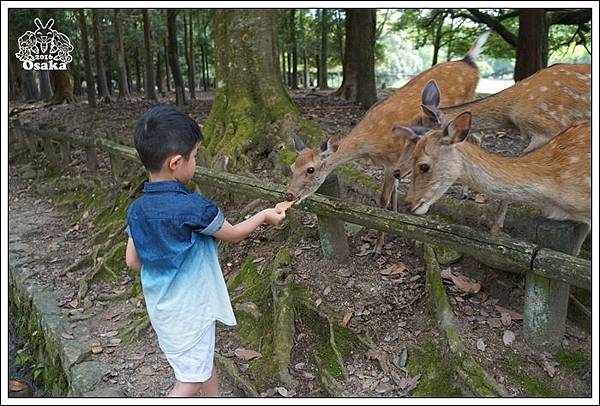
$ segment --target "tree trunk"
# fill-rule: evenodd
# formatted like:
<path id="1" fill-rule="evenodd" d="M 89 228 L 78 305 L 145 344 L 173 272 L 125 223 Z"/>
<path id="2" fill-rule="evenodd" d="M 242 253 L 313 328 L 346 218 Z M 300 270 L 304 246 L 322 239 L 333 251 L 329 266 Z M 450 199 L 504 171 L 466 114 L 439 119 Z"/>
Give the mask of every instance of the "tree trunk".
<path id="1" fill-rule="evenodd" d="M 40 100 L 40 91 L 32 70 L 26 70 L 21 68 L 23 86 L 25 99 L 26 101 L 35 100 Z"/>
<path id="2" fill-rule="evenodd" d="M 206 51 L 204 45 L 201 45 L 201 62 L 202 80 L 203 88 L 205 92 L 208 90 L 207 73 L 206 75 L 205 68 L 206 70 L 205 61 L 205 53 Z"/>
<path id="3" fill-rule="evenodd" d="M 195 92 L 194 69 L 193 39 L 192 14 L 192 10 L 188 10 L 188 19 L 189 23 L 186 23 L 186 19 L 184 15 L 184 28 L 186 48 L 186 57 L 188 72 L 188 85 L 190 93 L 190 98 L 195 100 Z"/>
<path id="4" fill-rule="evenodd" d="M 306 88 L 308 87 L 308 60 L 306 51 L 304 48 L 303 53 L 303 81 L 304 79 L 303 87 Z"/>
<path id="5" fill-rule="evenodd" d="M 53 92 L 50 80 L 49 71 L 45 70 L 40 70 L 39 72 L 40 86 L 41 98 L 46 101 L 49 101 L 53 96 Z"/>
<path id="6" fill-rule="evenodd" d="M 140 66 L 141 64 L 139 56 L 139 50 L 136 46 L 134 54 L 135 58 L 136 81 L 136 91 L 138 94 L 141 93 L 143 85 L 142 82 L 142 78 Z"/>
<path id="7" fill-rule="evenodd" d="M 514 80 L 519 81 L 533 74 L 546 66 L 547 62 L 548 46 L 548 33 L 546 25 L 545 13 L 545 9 L 521 9 L 519 13 L 519 27 L 517 53 L 514 75 Z"/>
<path id="8" fill-rule="evenodd" d="M 156 83 L 158 88 L 158 92 L 162 95 L 164 96 L 163 80 L 162 67 L 162 61 L 161 56 L 162 52 L 160 50 L 157 52 L 156 73 Z"/>
<path id="9" fill-rule="evenodd" d="M 153 68 L 151 47 L 150 26 L 149 18 L 147 9 L 143 9 L 142 12 L 143 17 L 144 35 L 144 47 L 145 51 L 144 55 L 145 59 L 145 89 L 146 99 L 151 100 L 157 100 Z M 161 88 L 159 84 L 159 90 Z"/>
<path id="10" fill-rule="evenodd" d="M 374 9 L 348 9 L 346 13 L 346 35 L 343 72 L 344 76 L 341 87 L 336 91 L 336 95 L 348 100 L 360 103 L 363 108 L 368 109 L 376 100 L 374 65 L 374 47 L 375 43 L 376 13 Z"/>
<path id="11" fill-rule="evenodd" d="M 176 104 L 180 106 L 186 105 L 185 96 L 184 84 L 178 60 L 177 45 L 177 35 L 176 20 L 178 11 L 174 9 L 168 9 L 167 13 L 168 48 L 169 62 L 175 85 L 176 95 Z"/>
<path id="12" fill-rule="evenodd" d="M 73 93 L 73 86 L 71 76 L 68 70 L 64 71 L 58 70 L 50 71 L 50 79 L 54 90 L 54 94 L 50 104 L 61 104 L 64 102 L 69 103 L 75 103 L 76 99 Z M 58 24 L 59 19 L 57 17 L 54 10 L 50 9 L 52 11 L 48 11 L 48 17 L 54 19 L 55 22 L 52 28 L 57 31 L 60 31 Z"/>
<path id="13" fill-rule="evenodd" d="M 315 86 L 315 87 L 319 85 L 320 83 L 321 78 L 320 71 L 321 66 L 320 63 L 320 58 L 318 53 L 316 54 L 315 55 L 315 63 L 317 71 L 316 74 L 316 78 L 315 78 L 317 83 Z"/>
<path id="14" fill-rule="evenodd" d="M 169 75 L 169 59 L 168 54 L 169 56 L 167 44 L 167 40 L 165 37 L 164 42 L 164 50 L 163 57 L 165 64 L 165 79 L 167 91 L 169 92 L 171 91 Z"/>
<path id="15" fill-rule="evenodd" d="M 292 72 L 291 89 L 298 89 L 298 47 L 296 35 L 296 19 L 295 17 L 296 13 L 296 9 L 292 9 L 291 12 L 290 30 L 291 30 L 292 55 Z"/>
<path id="16" fill-rule="evenodd" d="M 96 69 L 99 93 L 102 102 L 106 103 L 110 103 L 111 101 L 109 94 L 109 90 L 107 85 L 107 81 L 102 54 L 102 42 L 100 30 L 99 11 L 98 9 L 92 9 L 93 33 L 93 37 L 95 49 Z"/>
<path id="17" fill-rule="evenodd" d="M 118 77 L 119 93 L 118 100 L 126 99 L 130 97 L 130 93 L 127 81 L 127 72 L 124 53 L 124 44 L 122 22 L 119 9 L 114 9 L 114 21 L 113 21 L 115 33 L 115 45 L 117 57 L 118 73 Z"/>
<path id="18" fill-rule="evenodd" d="M 291 66 L 292 62 L 292 57 L 291 53 L 288 52 L 287 55 L 287 84 L 291 89 L 292 83 L 292 70 Z"/>
<path id="19" fill-rule="evenodd" d="M 322 90 L 330 89 L 327 82 L 328 77 L 327 64 L 328 48 L 327 50 L 328 40 L 328 28 L 327 19 L 328 14 L 327 9 L 321 9 L 321 42 L 319 64 L 319 88 Z"/>
<path id="20" fill-rule="evenodd" d="M 211 112 L 204 128 L 206 136 L 206 146 L 211 153 L 229 158 L 230 166 L 237 169 L 248 167 L 270 154 L 279 154 L 277 146 L 283 141 L 292 149 L 291 134 L 297 134 L 310 142 L 322 139 L 322 131 L 311 123 L 301 118 L 297 108 L 286 91 L 282 81 L 278 63 L 276 35 L 275 12 L 270 9 L 229 9 L 227 10 L 216 10 L 214 20 L 214 32 L 216 55 L 216 80 L 218 84 Z"/>
<path id="21" fill-rule="evenodd" d="M 81 89 L 81 77 L 80 66 L 74 62 L 78 59 L 74 59 L 72 67 L 73 87 L 74 96 L 79 96 L 82 94 Z"/>
<path id="22" fill-rule="evenodd" d="M 96 106 L 96 95 L 93 76 L 91 65 L 89 43 L 86 18 L 84 10 L 79 8 L 78 13 L 78 17 L 79 23 L 82 39 L 84 60 L 84 64 L 86 79 L 86 89 L 88 101 L 88 106 L 95 108 Z"/>
<path id="23" fill-rule="evenodd" d="M 444 16 L 442 15 L 438 15 L 438 20 L 436 28 L 434 40 L 433 45 L 434 46 L 432 62 L 432 66 L 436 65 L 438 62 L 439 53 L 441 45 L 442 33 L 442 29 L 444 20 Z"/>
<path id="24" fill-rule="evenodd" d="M 14 56 L 14 52 L 11 51 L 9 58 L 9 100 L 17 100 L 23 96 L 23 92 L 22 79 L 20 73 L 23 70 L 20 65 L 18 61 Z"/>

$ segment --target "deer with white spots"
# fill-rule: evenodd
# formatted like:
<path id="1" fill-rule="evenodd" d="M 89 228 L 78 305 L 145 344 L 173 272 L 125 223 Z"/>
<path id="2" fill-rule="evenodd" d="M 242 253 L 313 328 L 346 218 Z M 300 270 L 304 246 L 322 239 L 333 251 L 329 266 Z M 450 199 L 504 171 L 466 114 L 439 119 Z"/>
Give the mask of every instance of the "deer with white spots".
<path id="1" fill-rule="evenodd" d="M 540 208 L 546 217 L 558 220 L 572 220 L 579 223 L 573 254 L 578 255 L 582 244 L 588 234 L 591 222 L 591 130 L 589 121 L 577 123 L 559 133 L 551 140 L 534 151 L 519 157 L 509 158 L 488 153 L 479 147 L 464 141 L 471 128 L 472 114 L 465 111 L 441 129 L 433 130 L 421 137 L 404 127 L 401 135 L 416 144 L 412 160 L 412 179 L 405 205 L 411 212 L 421 215 L 427 213 L 431 205 L 441 197 L 454 182 L 458 181 L 478 191 L 503 200 L 523 203 Z"/>
<path id="2" fill-rule="evenodd" d="M 560 132 L 574 124 L 583 120 L 591 120 L 591 64 L 556 64 L 539 71 L 533 75 L 494 95 L 457 105 L 439 108 L 440 90 L 434 81 L 429 81 L 423 90 L 421 101 L 423 115 L 412 124 L 423 126 L 444 126 L 450 120 L 467 111 L 472 114 L 471 130 L 476 131 L 503 128 L 517 128 L 522 136 L 530 136 L 530 142 L 524 153 L 532 151 L 546 143 Z M 507 205 L 504 201 L 499 207 L 497 215 L 491 228 L 491 233 L 496 234 L 502 229 L 507 210 Z M 399 164 L 397 171 L 403 170 Z"/>
<path id="3" fill-rule="evenodd" d="M 292 175 L 286 195 L 286 200 L 299 202 L 316 191 L 323 183 L 328 175 L 339 165 L 358 158 L 369 157 L 375 164 L 384 165 L 384 183 L 379 203 L 381 207 L 388 208 L 391 202 L 393 210 L 397 208 L 393 170 L 398 162 L 405 162 L 403 175 L 410 171 L 408 163 L 415 145 L 393 135 L 392 130 L 395 126 L 408 125 L 420 116 L 421 112 L 418 101 L 424 86 L 430 80 L 435 79 L 444 92 L 439 103 L 448 106 L 474 99 L 479 77 L 479 72 L 475 60 L 487 39 L 489 33 L 484 33 L 477 40 L 463 59 L 436 65 L 418 75 L 389 97 L 373 106 L 347 136 L 341 139 L 331 137 L 318 148 L 308 148 L 300 138 L 294 137 L 294 145 L 299 154 L 291 168 Z M 380 236 L 375 249 L 376 253 L 380 252 L 383 245 L 383 235 Z"/>

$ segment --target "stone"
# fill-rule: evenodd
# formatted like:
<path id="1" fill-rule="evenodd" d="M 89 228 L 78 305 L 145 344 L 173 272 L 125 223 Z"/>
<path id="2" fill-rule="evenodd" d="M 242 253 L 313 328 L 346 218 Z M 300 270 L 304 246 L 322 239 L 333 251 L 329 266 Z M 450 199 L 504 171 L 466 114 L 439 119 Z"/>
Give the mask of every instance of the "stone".
<path id="1" fill-rule="evenodd" d="M 83 397 L 124 397 L 125 393 L 122 388 L 113 385 L 113 386 L 98 388 L 88 392 L 82 394 Z"/>
<path id="2" fill-rule="evenodd" d="M 94 390 L 99 382 L 101 382 L 103 376 L 110 371 L 110 367 L 105 363 L 98 361 L 86 361 L 74 366 L 71 370 L 71 396 L 80 396 L 84 393 L 87 393 Z"/>
<path id="3" fill-rule="evenodd" d="M 246 302 L 242 303 L 236 303 L 235 308 L 238 311 L 243 312 L 249 315 L 255 320 L 259 320 L 262 316 L 262 314 L 256 304 L 251 302 Z"/>

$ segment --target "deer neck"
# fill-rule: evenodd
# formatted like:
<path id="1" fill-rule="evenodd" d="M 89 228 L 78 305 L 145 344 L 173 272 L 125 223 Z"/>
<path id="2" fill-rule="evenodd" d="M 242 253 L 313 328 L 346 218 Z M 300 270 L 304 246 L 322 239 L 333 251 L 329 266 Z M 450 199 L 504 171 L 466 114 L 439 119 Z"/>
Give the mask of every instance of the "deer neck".
<path id="1" fill-rule="evenodd" d="M 367 156 L 371 153 L 370 149 L 371 143 L 368 137 L 369 132 L 362 129 L 363 125 L 359 124 L 356 128 L 352 130 L 350 134 L 342 139 L 339 144 L 338 150 L 328 158 L 326 167 L 331 171 L 338 166 L 355 159 Z"/>
<path id="2" fill-rule="evenodd" d="M 487 153 L 482 149 L 470 143 L 464 142 L 457 148 L 462 164 L 458 181 L 467 185 L 473 189 L 489 196 L 503 200 L 516 200 L 524 202 L 535 202 L 540 198 L 539 189 L 535 186 L 540 183 L 537 178 L 543 175 L 544 169 L 530 161 L 529 157 L 509 158 Z"/>

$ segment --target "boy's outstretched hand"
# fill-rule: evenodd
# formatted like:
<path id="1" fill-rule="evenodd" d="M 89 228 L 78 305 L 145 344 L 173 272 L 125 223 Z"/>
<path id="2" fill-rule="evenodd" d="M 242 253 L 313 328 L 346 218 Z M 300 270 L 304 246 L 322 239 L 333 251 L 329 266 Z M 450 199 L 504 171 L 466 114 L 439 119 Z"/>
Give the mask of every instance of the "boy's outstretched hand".
<path id="1" fill-rule="evenodd" d="M 285 210 L 281 208 L 270 208 L 272 209 L 268 209 L 264 210 L 265 216 L 265 223 L 273 225 L 277 225 L 281 223 L 285 217 Z"/>

